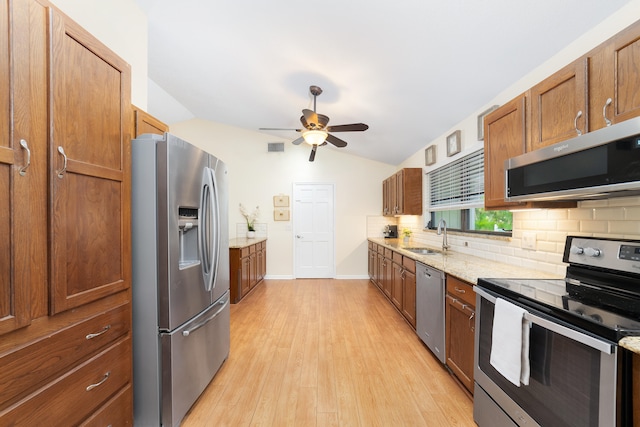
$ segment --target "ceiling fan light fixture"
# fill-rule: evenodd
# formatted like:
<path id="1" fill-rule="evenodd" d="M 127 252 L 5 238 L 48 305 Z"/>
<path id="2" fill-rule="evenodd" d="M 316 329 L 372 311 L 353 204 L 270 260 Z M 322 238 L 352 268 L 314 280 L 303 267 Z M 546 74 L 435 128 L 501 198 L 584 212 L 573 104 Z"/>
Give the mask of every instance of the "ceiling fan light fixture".
<path id="1" fill-rule="evenodd" d="M 322 130 L 307 130 L 301 133 L 306 143 L 310 145 L 314 145 L 318 146 L 324 143 L 328 135 L 326 131 Z"/>

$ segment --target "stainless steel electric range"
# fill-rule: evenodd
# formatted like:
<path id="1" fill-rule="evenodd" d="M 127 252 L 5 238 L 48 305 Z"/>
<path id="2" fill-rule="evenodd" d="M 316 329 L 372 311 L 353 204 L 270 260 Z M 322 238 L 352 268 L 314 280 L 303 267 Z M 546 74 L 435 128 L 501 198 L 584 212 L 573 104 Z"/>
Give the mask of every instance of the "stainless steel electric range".
<path id="1" fill-rule="evenodd" d="M 640 336 L 640 241 L 569 236 L 566 241 L 563 261 L 569 264 L 565 278 L 555 280 L 533 279 L 479 279 L 477 287 L 475 362 L 474 419 L 479 426 L 614 426 L 632 425 L 632 398 L 631 353 L 617 345 L 623 336 Z M 490 363 L 491 350 L 499 354 L 502 349 L 493 340 L 493 322 L 496 302 L 499 298 L 524 310 L 523 319 L 529 347 L 522 350 L 530 372 L 527 383 L 512 383 Z"/>

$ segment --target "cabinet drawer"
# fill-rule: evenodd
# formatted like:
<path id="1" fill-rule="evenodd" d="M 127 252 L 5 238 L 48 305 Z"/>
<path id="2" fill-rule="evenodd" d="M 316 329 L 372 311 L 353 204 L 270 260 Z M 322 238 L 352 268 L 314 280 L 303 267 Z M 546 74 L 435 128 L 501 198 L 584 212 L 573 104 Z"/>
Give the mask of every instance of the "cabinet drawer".
<path id="1" fill-rule="evenodd" d="M 385 247 L 382 245 L 377 245 L 377 252 L 381 254 L 384 254 Z"/>
<path id="2" fill-rule="evenodd" d="M 65 426 L 76 425 L 103 405 L 107 400 L 121 389 L 131 382 L 131 340 L 127 337 L 38 390 L 28 398 L 0 413 L 0 425 L 42 425 L 43 420 L 47 420 L 47 424 L 51 426 Z"/>
<path id="3" fill-rule="evenodd" d="M 127 386 L 95 412 L 86 420 L 79 427 L 93 427 L 116 426 L 129 426 L 133 425 L 133 403 L 132 389 L 131 384 Z"/>
<path id="4" fill-rule="evenodd" d="M 248 257 L 250 253 L 249 247 L 245 247 L 240 249 L 241 258 L 243 258 Z"/>
<path id="5" fill-rule="evenodd" d="M 460 280 L 453 276 L 447 275 L 446 278 L 446 285 L 447 291 L 450 295 L 459 300 L 463 301 L 467 304 L 475 307 L 476 295 L 472 285 L 466 282 Z"/>
<path id="6" fill-rule="evenodd" d="M 403 257 L 403 261 L 402 264 L 405 269 L 413 273 L 417 272 L 416 271 L 416 261 L 408 257 Z"/>
<path id="7" fill-rule="evenodd" d="M 392 259 L 392 255 L 393 251 L 387 248 L 384 248 L 384 254 L 385 258 Z"/>
<path id="8" fill-rule="evenodd" d="M 394 262 L 399 265 L 401 265 L 403 264 L 402 260 L 403 256 L 399 253 L 395 252 L 393 252 L 393 262 Z"/>
<path id="9" fill-rule="evenodd" d="M 252 244 L 254 245 L 249 246 L 249 253 L 252 254 L 256 252 L 256 244 Z"/>
<path id="10" fill-rule="evenodd" d="M 131 318 L 130 303 L 129 302 L 99 314 L 50 335 L 44 336 L 39 339 L 5 354 L 0 355 L 0 364 L 2 371 L 0 378 L 0 407 L 4 406 L 10 399 L 15 400 L 43 384 L 115 340 L 129 331 Z"/>

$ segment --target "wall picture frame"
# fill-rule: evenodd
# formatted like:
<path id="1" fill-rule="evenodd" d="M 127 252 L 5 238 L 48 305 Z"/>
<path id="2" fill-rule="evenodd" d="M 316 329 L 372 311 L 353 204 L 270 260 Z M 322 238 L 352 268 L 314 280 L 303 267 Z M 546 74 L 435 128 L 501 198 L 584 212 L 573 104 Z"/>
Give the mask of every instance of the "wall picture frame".
<path id="1" fill-rule="evenodd" d="M 447 152 L 447 156 L 450 157 L 460 152 L 461 150 L 461 131 L 457 130 L 451 134 L 447 136 L 446 141 Z"/>
<path id="2" fill-rule="evenodd" d="M 435 144 L 430 146 L 425 149 L 425 166 L 429 166 L 434 164 L 435 162 L 436 164 L 436 146 Z"/>
<path id="3" fill-rule="evenodd" d="M 281 194 L 280 194 L 273 197 L 273 201 L 274 207 L 288 207 L 289 205 L 289 196 Z"/>
<path id="4" fill-rule="evenodd" d="M 290 213 L 289 209 L 280 208 L 276 208 L 275 210 L 274 208 L 274 221 L 289 221 L 290 219 Z"/>
<path id="5" fill-rule="evenodd" d="M 499 105 L 493 105 L 493 106 L 482 112 L 477 118 L 477 125 L 478 141 L 483 141 L 484 139 L 484 122 L 485 116 L 492 112 L 498 108 L 499 108 Z"/>

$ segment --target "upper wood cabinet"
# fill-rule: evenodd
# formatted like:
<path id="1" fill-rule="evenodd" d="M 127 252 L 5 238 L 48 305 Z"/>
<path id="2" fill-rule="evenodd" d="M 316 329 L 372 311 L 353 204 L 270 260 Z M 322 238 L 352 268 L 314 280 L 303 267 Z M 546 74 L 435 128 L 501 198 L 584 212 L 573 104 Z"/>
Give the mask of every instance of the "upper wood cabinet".
<path id="1" fill-rule="evenodd" d="M 530 89 L 531 118 L 529 122 L 530 138 L 526 151 L 531 151 L 577 136 L 581 133 L 587 132 L 588 114 L 587 91 L 587 59 L 579 59 L 560 70 Z"/>
<path id="2" fill-rule="evenodd" d="M 143 134 L 149 133 L 161 135 L 169 131 L 169 126 L 154 117 L 138 107 L 132 104 L 134 123 L 134 137 L 137 137 Z"/>
<path id="3" fill-rule="evenodd" d="M 640 115 L 640 20 L 595 49 L 587 55 L 589 63 L 589 130 L 593 131 Z"/>
<path id="4" fill-rule="evenodd" d="M 0 289 L 0 335 L 29 324 L 31 319 L 30 286 L 30 208 L 29 203 L 32 197 L 39 196 L 32 189 L 33 168 L 29 171 L 30 151 L 33 147 L 30 129 L 30 114 L 29 47 L 29 9 L 27 3 L 2 0 L 0 4 L 0 207 Z"/>
<path id="5" fill-rule="evenodd" d="M 485 166 L 484 170 L 485 194 L 485 208 L 490 209 L 504 209 L 523 204 L 515 202 L 509 203 L 505 201 L 505 171 L 504 162 L 508 159 L 523 154 L 525 150 L 526 140 L 525 115 L 526 109 L 526 95 L 521 95 L 487 115 L 484 122 L 484 146 Z"/>
<path id="6" fill-rule="evenodd" d="M 51 43 L 54 54 L 51 61 L 51 120 L 54 127 L 50 130 L 52 167 L 50 173 L 52 208 L 50 237 L 51 247 L 51 313 L 58 313 L 130 287 L 130 145 L 131 135 L 130 72 L 129 65 L 105 47 L 78 25 L 51 9 Z"/>
<path id="7" fill-rule="evenodd" d="M 383 181 L 383 215 L 387 216 L 402 215 L 422 215 L 422 168 L 405 168 L 400 170 L 390 177 Z"/>
<path id="8" fill-rule="evenodd" d="M 39 425 L 46 416 L 61 424 L 77 426 L 99 412 L 105 414 L 104 423 L 132 424 L 131 352 L 130 335 L 131 314 L 130 145 L 132 124 L 129 65 L 62 13 L 46 0 L 0 0 L 0 237 L 0 364 L 4 368 L 0 376 L 0 425 Z M 101 382 L 90 395 L 86 393 L 87 385 Z"/>

